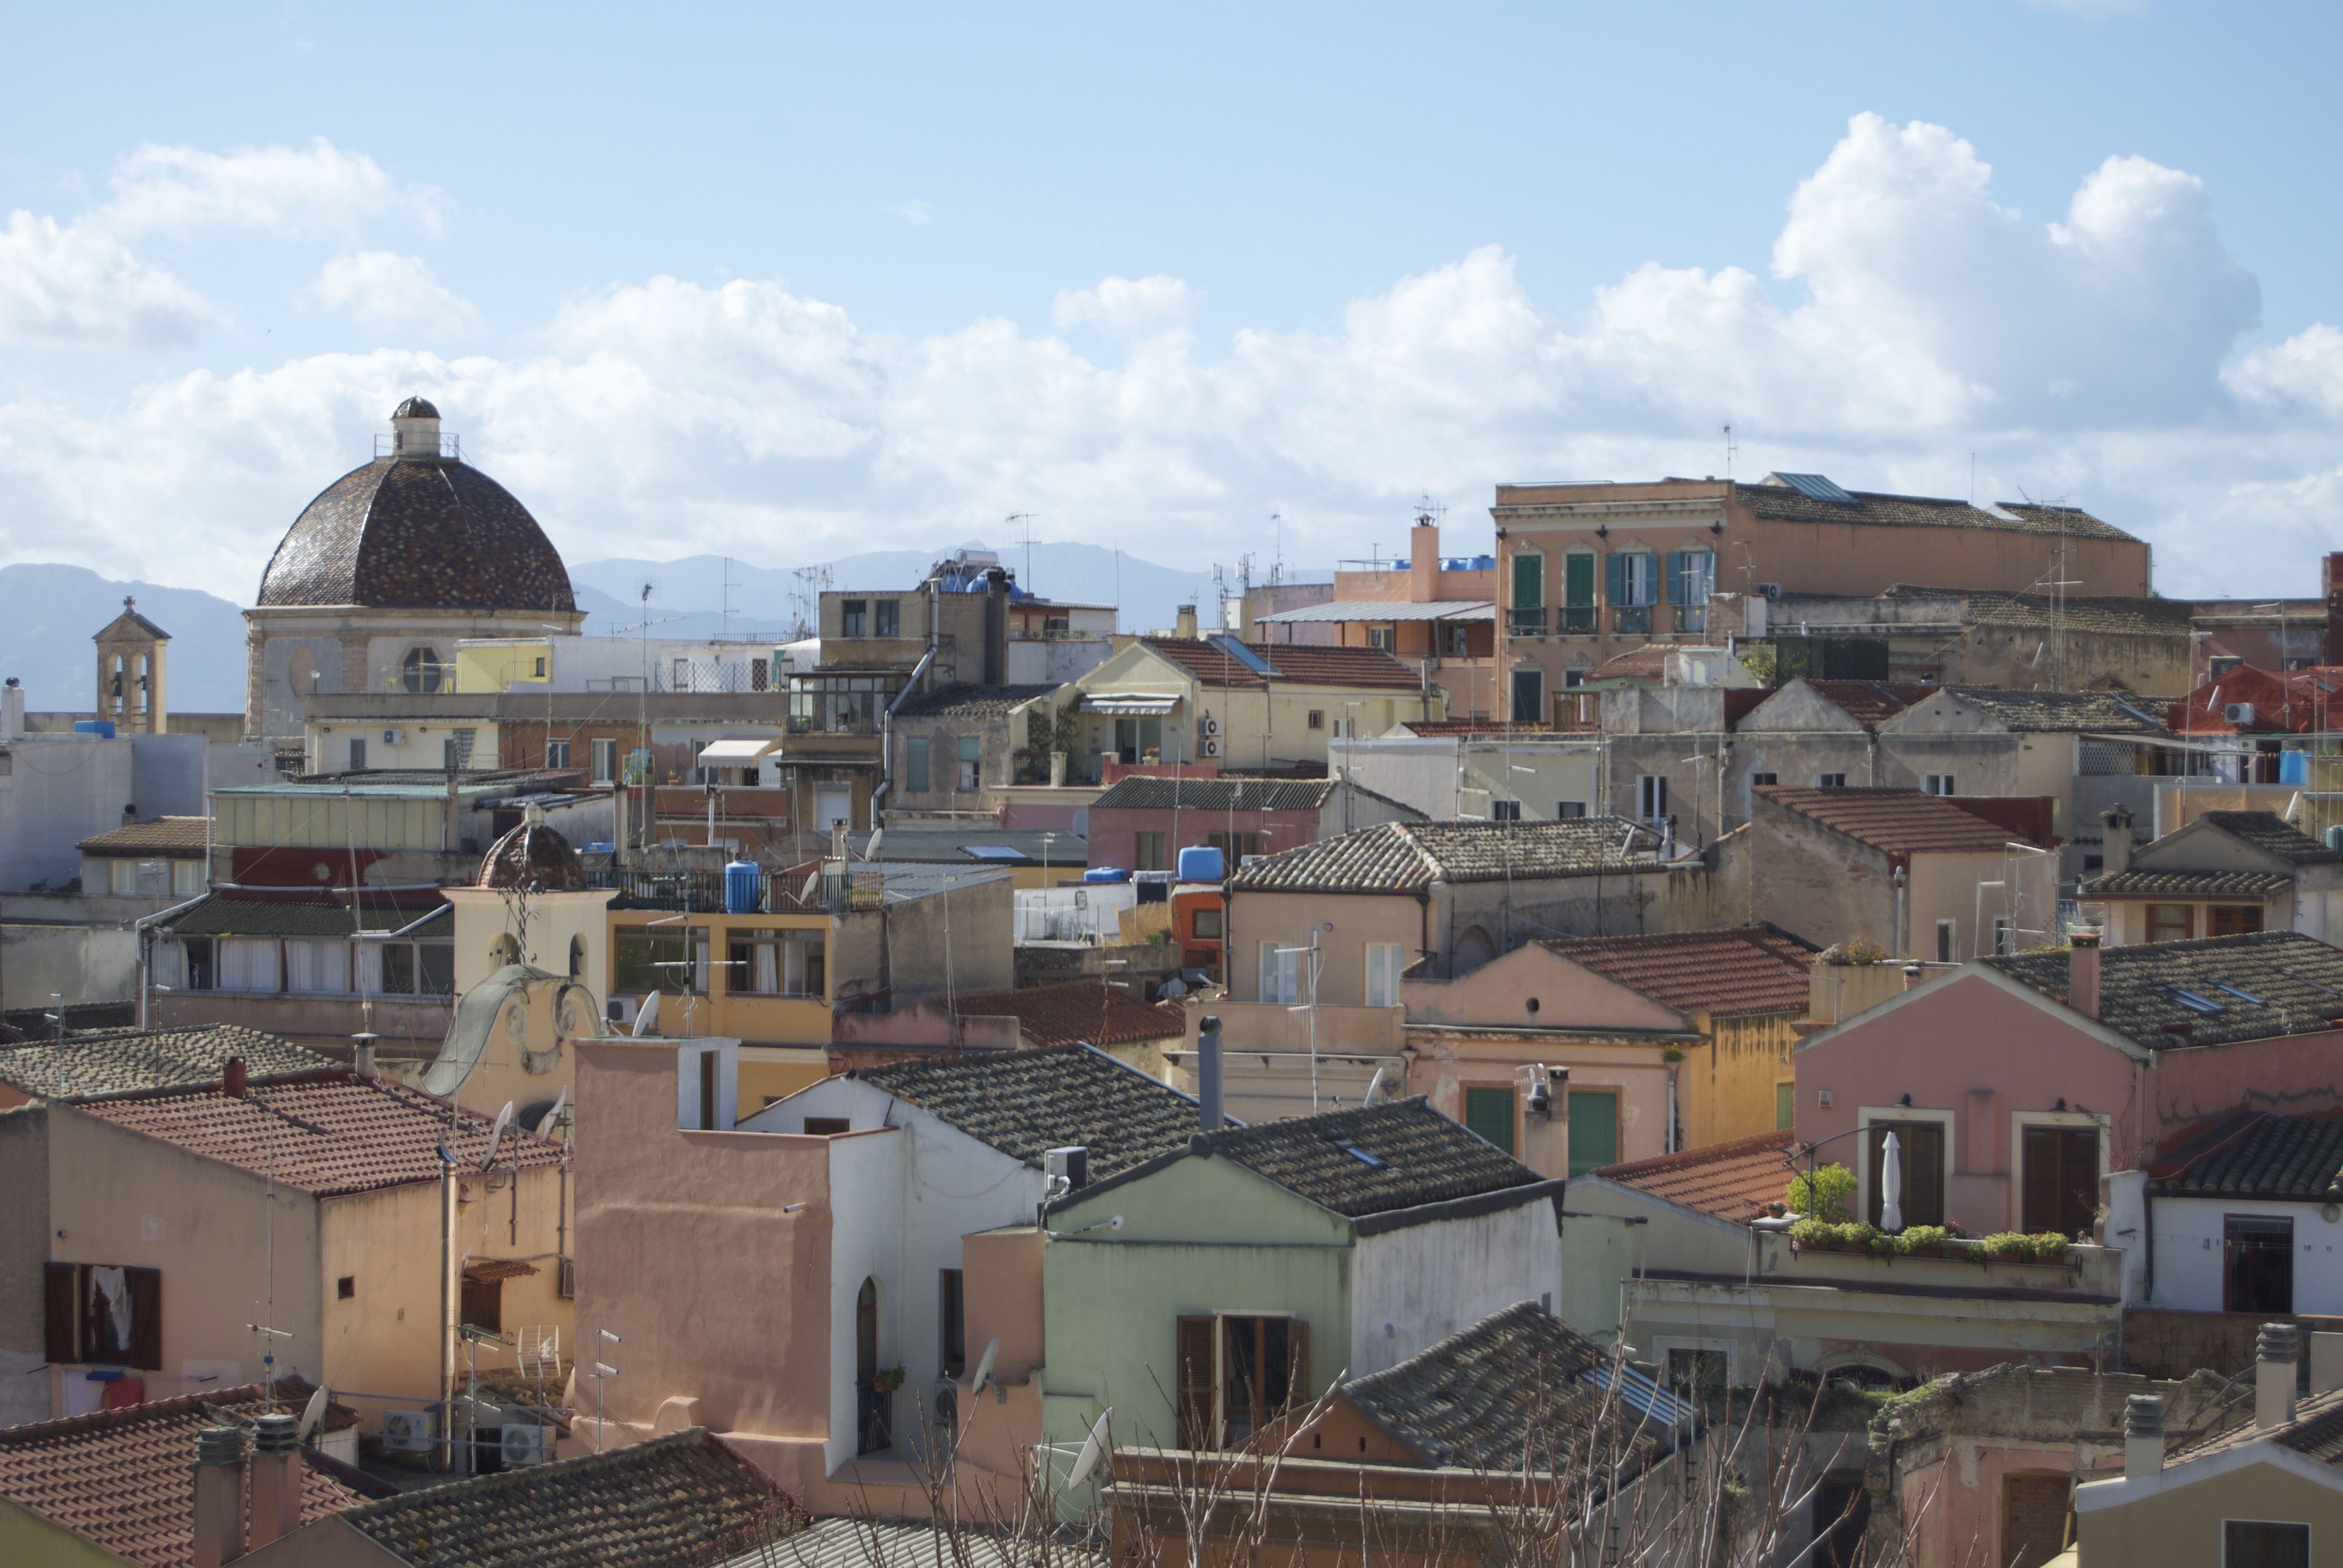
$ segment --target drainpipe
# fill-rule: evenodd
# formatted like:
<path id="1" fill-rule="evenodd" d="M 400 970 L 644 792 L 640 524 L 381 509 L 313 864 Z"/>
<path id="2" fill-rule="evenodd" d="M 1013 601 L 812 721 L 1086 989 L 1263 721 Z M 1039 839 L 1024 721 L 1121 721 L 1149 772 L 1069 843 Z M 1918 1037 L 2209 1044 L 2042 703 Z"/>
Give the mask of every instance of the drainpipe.
<path id="1" fill-rule="evenodd" d="M 1904 865 L 1896 865 L 1893 873 L 1894 896 L 1893 931 L 1893 949 L 1890 957 L 1900 960 L 1904 957 L 1907 889 L 1907 871 Z"/>
<path id="2" fill-rule="evenodd" d="M 936 653 L 935 634 L 931 631 L 930 644 L 901 690 L 881 714 L 881 782 L 871 797 L 871 827 L 878 828 L 880 807 L 891 786 L 891 723 L 900 707 L 913 695 L 922 677 L 931 666 Z"/>

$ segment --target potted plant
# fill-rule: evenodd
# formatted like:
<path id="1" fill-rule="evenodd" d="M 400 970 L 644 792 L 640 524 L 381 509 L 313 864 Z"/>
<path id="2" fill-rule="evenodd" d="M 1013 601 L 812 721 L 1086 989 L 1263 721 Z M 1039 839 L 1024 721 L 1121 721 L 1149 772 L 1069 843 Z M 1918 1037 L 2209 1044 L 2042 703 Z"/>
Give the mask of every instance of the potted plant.
<path id="1" fill-rule="evenodd" d="M 1821 1166 L 1814 1171 L 1811 1182 L 1805 1174 L 1794 1175 L 1787 1186 L 1785 1198 L 1790 1211 L 1816 1220 L 1842 1223 L 1850 1218 L 1848 1204 L 1856 1188 L 1855 1174 L 1843 1164 L 1834 1163 Z"/>
<path id="2" fill-rule="evenodd" d="M 905 1364 L 900 1362 L 893 1366 L 878 1372 L 872 1380 L 873 1391 L 883 1396 L 890 1395 L 901 1387 L 908 1376 Z"/>
<path id="3" fill-rule="evenodd" d="M 2067 1261 L 2072 1244 L 2065 1235 L 2056 1232 L 2039 1232 L 2027 1237 L 2029 1254 L 2033 1261 L 2063 1264 Z"/>
<path id="4" fill-rule="evenodd" d="M 1927 1258 L 1941 1258 L 1946 1254 L 1951 1238 L 1947 1228 L 1943 1226 L 1921 1225 L 1908 1227 L 1896 1237 L 1896 1250 L 1900 1255 Z"/>
<path id="5" fill-rule="evenodd" d="M 1994 1233 L 1983 1239 L 1973 1251 L 1973 1255 L 1980 1261 L 2028 1261 L 2034 1256 L 2031 1240 L 2022 1232 L 2005 1231 Z"/>

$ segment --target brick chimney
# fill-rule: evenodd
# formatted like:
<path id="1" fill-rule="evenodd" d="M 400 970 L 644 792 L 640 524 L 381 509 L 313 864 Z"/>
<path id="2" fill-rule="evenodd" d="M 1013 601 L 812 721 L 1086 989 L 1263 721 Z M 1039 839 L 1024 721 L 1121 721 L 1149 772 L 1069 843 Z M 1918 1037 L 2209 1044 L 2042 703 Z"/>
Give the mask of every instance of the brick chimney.
<path id="1" fill-rule="evenodd" d="M 192 1549 L 193 1568 L 218 1568 L 245 1555 L 245 1438 L 240 1428 L 222 1424 L 197 1433 L 194 1484 L 194 1513 Z"/>
<path id="2" fill-rule="evenodd" d="M 2326 555 L 2323 565 L 2323 583 L 2326 611 L 2326 641 L 2325 662 L 2331 665 L 2343 661 L 2343 551 Z"/>
<path id="3" fill-rule="evenodd" d="M 2070 935 L 2068 1006 L 2085 1017 L 2097 1020 L 2100 1010 L 2101 956 L 2099 933 L 2079 930 Z"/>
<path id="4" fill-rule="evenodd" d="M 1440 563 L 1440 528 L 1427 518 L 1420 518 L 1411 529 L 1409 568 L 1410 577 L 1409 598 L 1413 602 L 1429 602 L 1436 598 Z"/>
<path id="5" fill-rule="evenodd" d="M 2108 807 L 2101 815 L 2105 829 L 2102 856 L 2102 874 L 2112 876 L 2129 869 L 2133 847 L 2134 818 L 2127 809 L 2118 803 Z"/>
<path id="6" fill-rule="evenodd" d="M 240 1057 L 229 1057 L 222 1066 L 221 1090 L 224 1094 L 243 1099 L 247 1091 L 247 1070 L 246 1061 Z"/>
<path id="7" fill-rule="evenodd" d="M 2126 1403 L 2124 1440 L 2124 1473 L 2127 1480 L 2135 1480 L 2161 1472 L 2165 1458 L 2164 1433 L 2165 1402 L 2161 1395 L 2137 1394 L 2127 1397 Z"/>
<path id="8" fill-rule="evenodd" d="M 1183 639 L 1195 639 L 1199 634 L 1197 606 L 1191 604 L 1178 606 L 1175 614 L 1174 637 Z"/>
<path id="9" fill-rule="evenodd" d="M 250 1547 L 256 1550 L 299 1528 L 302 1469 L 297 1418 L 291 1413 L 277 1412 L 257 1417 L 250 1473 Z"/>
<path id="10" fill-rule="evenodd" d="M 2293 1323 L 2271 1322 L 2262 1325 L 2258 1334 L 2255 1375 L 2255 1428 L 2265 1432 L 2290 1422 L 2295 1419 L 2298 1376 L 2298 1330 Z"/>

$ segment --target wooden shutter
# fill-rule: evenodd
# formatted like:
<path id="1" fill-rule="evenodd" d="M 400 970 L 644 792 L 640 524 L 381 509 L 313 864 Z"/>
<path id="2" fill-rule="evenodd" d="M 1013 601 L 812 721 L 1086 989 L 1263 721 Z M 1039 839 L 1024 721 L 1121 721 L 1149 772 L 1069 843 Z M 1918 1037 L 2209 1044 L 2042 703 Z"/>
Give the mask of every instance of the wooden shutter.
<path id="1" fill-rule="evenodd" d="M 1575 553 L 1565 557 L 1565 604 L 1571 607 L 1585 608 L 1593 607 L 1595 601 L 1594 571 L 1595 557 L 1585 553 Z"/>
<path id="2" fill-rule="evenodd" d="M 1209 1316 L 1182 1316 L 1176 1322 L 1176 1345 L 1179 1443 L 1189 1449 L 1207 1449 L 1218 1445 L 1212 1430 L 1215 1390 L 1215 1320 Z"/>
<path id="3" fill-rule="evenodd" d="M 1665 602 L 1672 606 L 1682 606 L 1687 602 L 1684 567 L 1686 553 L 1682 551 L 1668 551 L 1664 557 L 1665 588 Z"/>
<path id="4" fill-rule="evenodd" d="M 1614 607 L 1627 604 L 1626 556 L 1623 553 L 1614 553 L 1605 557 L 1605 601 Z"/>
<path id="5" fill-rule="evenodd" d="M 129 1350 L 130 1365 L 141 1370 L 158 1371 L 163 1367 L 160 1271 L 154 1268 L 126 1268 L 125 1271 L 132 1307 L 132 1327 Z"/>
<path id="6" fill-rule="evenodd" d="M 1544 601 L 1543 580 L 1544 557 L 1532 553 L 1515 555 L 1513 561 L 1513 608 L 1530 608 L 1542 607 Z"/>
<path id="7" fill-rule="evenodd" d="M 76 1363 L 80 1359 L 79 1307 L 81 1271 L 78 1264 L 50 1262 L 45 1264 L 45 1355 L 49 1363 L 65 1364 Z"/>

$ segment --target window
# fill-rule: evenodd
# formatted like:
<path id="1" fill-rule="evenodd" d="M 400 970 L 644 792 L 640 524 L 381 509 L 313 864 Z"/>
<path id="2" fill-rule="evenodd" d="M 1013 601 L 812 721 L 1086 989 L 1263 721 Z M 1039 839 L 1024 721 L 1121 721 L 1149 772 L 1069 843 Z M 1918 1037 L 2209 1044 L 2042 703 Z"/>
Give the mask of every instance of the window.
<path id="1" fill-rule="evenodd" d="M 1956 794 L 1954 775 L 1948 773 L 1925 774 L 1922 779 L 1922 789 L 1926 794 L 1941 797 L 1950 797 Z"/>
<path id="2" fill-rule="evenodd" d="M 857 598 L 840 600 L 840 636 L 849 638 L 859 638 L 868 635 L 868 600 Z"/>
<path id="3" fill-rule="evenodd" d="M 546 656 L 537 656 L 534 659 L 534 665 L 533 673 L 535 678 L 540 679 L 546 678 L 548 672 L 547 668 L 548 661 Z"/>
<path id="4" fill-rule="evenodd" d="M 1946 919 L 1936 923 L 1936 960 L 1941 963 L 1956 962 L 1958 943 L 1956 920 Z"/>
<path id="5" fill-rule="evenodd" d="M 1310 709 L 1307 713 L 1306 726 L 1310 730 L 1322 730 L 1324 727 L 1324 710 Z"/>
<path id="6" fill-rule="evenodd" d="M 1997 956 L 2009 956 L 2015 952 L 2014 940 L 2015 929 L 2011 917 L 1996 915 L 1993 919 L 1993 951 Z"/>
<path id="7" fill-rule="evenodd" d="M 925 737 L 910 737 L 906 740 L 906 772 L 905 787 L 908 792 L 926 792 L 930 788 L 930 739 Z"/>
<path id="8" fill-rule="evenodd" d="M 1868 1561 L 1863 1545 L 1869 1517 L 1869 1496 L 1861 1470 L 1832 1472 L 1815 1486 L 1811 1506 L 1811 1530 L 1816 1543 L 1808 1560 L 1816 1568 L 1854 1568 L 1858 1562 Z"/>
<path id="9" fill-rule="evenodd" d="M 179 859 L 171 862 L 172 891 L 175 897 L 186 898 L 203 893 L 207 886 L 206 861 Z"/>
<path id="10" fill-rule="evenodd" d="M 355 1276 L 339 1276 L 337 1282 L 337 1298 L 340 1300 L 352 1300 L 355 1296 Z"/>
<path id="11" fill-rule="evenodd" d="M 1646 821 L 1656 822 L 1666 818 L 1668 807 L 1667 778 L 1661 775 L 1642 775 L 1637 779 L 1638 815 Z"/>
<path id="12" fill-rule="evenodd" d="M 1729 1352 L 1722 1349 L 1693 1349 L 1673 1348 L 1666 1350 L 1663 1374 L 1667 1388 L 1686 1394 L 1723 1391 L 1728 1385 Z"/>
<path id="13" fill-rule="evenodd" d="M 350 989 L 350 943 L 341 939 L 288 939 L 285 943 L 287 991 L 306 994 L 335 994 L 347 992 Z"/>
<path id="14" fill-rule="evenodd" d="M 1308 1324 L 1299 1319 L 1275 1315 L 1182 1316 L 1175 1324 L 1180 1442 L 1192 1448 L 1211 1448 L 1240 1443 L 1268 1424 L 1295 1399 L 1308 1397 Z"/>
<path id="15" fill-rule="evenodd" d="M 1509 821 L 1519 822 L 1522 819 L 1522 802 L 1517 799 L 1492 799 L 1491 803 L 1490 819 L 1495 821 Z"/>
<path id="16" fill-rule="evenodd" d="M 1557 820 L 1581 819 L 1588 816 L 1588 802 L 1582 800 L 1564 800 L 1556 802 L 1555 816 Z"/>
<path id="17" fill-rule="evenodd" d="M 1508 625 L 1511 635 L 1534 637 L 1543 635 L 1545 628 L 1543 556 L 1532 550 L 1516 553 L 1512 561 L 1512 589 L 1508 609 Z M 1529 711 L 1536 711 L 1534 703 Z"/>
<path id="18" fill-rule="evenodd" d="M 1276 941 L 1268 940 L 1259 943 L 1260 980 L 1260 999 L 1262 1002 L 1292 1006 L 1300 1001 L 1301 966 L 1305 953 Z"/>
<path id="19" fill-rule="evenodd" d="M 1155 830 L 1141 830 L 1133 833 L 1133 870 L 1161 870 L 1169 869 L 1165 858 L 1164 833 Z"/>
<path id="20" fill-rule="evenodd" d="M 2003 1542 L 1996 1562 L 2011 1568 L 2040 1568 L 2055 1560 L 2065 1546 L 2071 1503 L 2072 1480 L 2061 1474 L 2021 1474 L 2004 1477 Z"/>
<path id="21" fill-rule="evenodd" d="M 1606 599 L 1614 609 L 1614 630 L 1621 635 L 1649 635 L 1652 624 L 1651 608 L 1658 598 L 1659 558 L 1650 551 L 1624 551 L 1613 554 L 1607 559 Z"/>
<path id="22" fill-rule="evenodd" d="M 1788 1130 L 1794 1128 L 1795 1123 L 1795 1086 L 1794 1081 L 1785 1081 L 1775 1084 L 1775 1112 L 1776 1130 Z"/>
<path id="23" fill-rule="evenodd" d="M 2291 1218 L 2232 1215 L 2224 1218 L 2224 1311 L 2290 1313 L 2294 1311 L 2292 1294 L 2293 1223 Z"/>
<path id="24" fill-rule="evenodd" d="M 2072 1238 L 2090 1230 L 2098 1211 L 2099 1159 L 2099 1130 L 2095 1127 L 2036 1126 L 2023 1128 L 2023 1161 L 2022 1229 L 2030 1233 L 2052 1231 Z"/>
<path id="25" fill-rule="evenodd" d="M 568 739 L 547 740 L 545 764 L 548 769 L 566 769 L 571 766 L 571 743 Z"/>
<path id="26" fill-rule="evenodd" d="M 900 601 L 893 598 L 874 600 L 872 635 L 878 638 L 891 638 L 900 636 Z"/>
<path id="27" fill-rule="evenodd" d="M 1778 774 L 1772 771 L 1756 771 L 1750 776 L 1750 783 L 1753 788 L 1757 787 L 1773 786 L 1778 784 Z"/>
<path id="28" fill-rule="evenodd" d="M 281 991 L 280 945 L 276 939 L 217 938 L 217 989 L 225 990 L 269 993 Z"/>
<path id="29" fill-rule="evenodd" d="M 1666 598 L 1672 608 L 1675 630 L 1690 632 L 1705 631 L 1707 604 L 1714 590 L 1715 557 L 1710 550 L 1669 551 L 1665 558 Z"/>
<path id="30" fill-rule="evenodd" d="M 618 743 L 615 739 L 593 739 L 589 743 L 591 782 L 606 784 L 614 782 L 617 778 L 617 756 Z"/>
<path id="31" fill-rule="evenodd" d="M 1247 858 L 1260 855 L 1262 851 L 1261 834 L 1256 831 L 1241 831 L 1232 835 L 1226 832 L 1212 832 L 1206 835 L 1206 846 L 1222 849 L 1227 869 L 1232 873 Z"/>
<path id="32" fill-rule="evenodd" d="M 847 1133 L 850 1129 L 850 1121 L 847 1118 L 837 1118 L 807 1116 L 804 1121 L 804 1132 L 809 1136 L 833 1136 Z"/>
<path id="33" fill-rule="evenodd" d="M 970 735 L 959 737 L 957 741 L 958 767 L 957 789 L 963 792 L 976 791 L 980 788 L 981 737 Z"/>
<path id="34" fill-rule="evenodd" d="M 1161 719 L 1123 719 L 1115 720 L 1115 749 L 1120 760 L 1128 763 L 1137 763 L 1160 759 L 1162 742 Z"/>
<path id="35" fill-rule="evenodd" d="M 1449 622 L 1441 626 L 1440 650 L 1443 655 L 1450 657 L 1470 657 L 1471 651 L 1470 624 L 1463 622 Z"/>
<path id="36" fill-rule="evenodd" d="M 1463 1091 L 1463 1121 L 1465 1127 L 1509 1155 L 1515 1151 L 1515 1092 L 1511 1087 L 1467 1088 Z"/>
<path id="37" fill-rule="evenodd" d="M 1561 629 L 1567 633 L 1590 634 L 1596 629 L 1595 558 L 1591 553 L 1576 552 L 1565 557 L 1564 598 Z"/>
<path id="38" fill-rule="evenodd" d="M 2152 943 L 2190 940 L 2194 930 L 2194 909 L 2190 905 L 2151 903 L 2147 909 L 2148 941 Z"/>
<path id="39" fill-rule="evenodd" d="M 1196 910 L 1192 918 L 1192 935 L 1198 940 L 1221 940 L 1224 931 L 1224 913 L 1219 908 L 1202 908 Z"/>
<path id="40" fill-rule="evenodd" d="M 1815 787 L 1818 789 L 1843 789 L 1846 787 L 1846 775 L 1843 772 L 1830 772 L 1816 775 Z"/>
<path id="41" fill-rule="evenodd" d="M 710 933 L 707 927 L 686 928 L 680 925 L 666 927 L 619 928 L 613 938 L 614 990 L 620 994 L 643 994 L 654 990 L 708 994 Z"/>
<path id="42" fill-rule="evenodd" d="M 108 862 L 108 883 L 111 893 L 119 896 L 134 895 L 137 891 L 139 862 L 134 859 L 117 859 Z"/>
<path id="43" fill-rule="evenodd" d="M 401 663 L 401 682 L 407 693 L 427 694 L 439 692 L 442 685 L 442 668 L 437 649 L 426 645 L 408 649 Z"/>
<path id="44" fill-rule="evenodd" d="M 1534 668 L 1513 670 L 1511 678 L 1512 717 L 1516 722 L 1532 722 L 1543 713 L 1543 672 Z"/>
<path id="45" fill-rule="evenodd" d="M 186 987 L 191 990 L 208 990 L 216 989 L 215 950 L 213 939 L 196 937 L 182 940 Z"/>
<path id="46" fill-rule="evenodd" d="M 501 1333 L 503 1281 L 499 1279 L 482 1280 L 467 1277 L 461 1282 L 460 1321 L 465 1325 Z"/>
<path id="47" fill-rule="evenodd" d="M 366 770 L 367 766 L 367 743 L 364 738 L 351 738 L 347 745 L 347 771 L 357 772 Z"/>
<path id="48" fill-rule="evenodd" d="M 2307 1523 L 2229 1520 L 2223 1521 L 2223 1568 L 2310 1568 L 2310 1526 Z"/>
<path id="49" fill-rule="evenodd" d="M 752 692 L 764 692 L 770 689 L 770 661 L 763 657 L 750 659 L 750 689 Z"/>
<path id="50" fill-rule="evenodd" d="M 780 994 L 782 985 L 781 940 L 778 930 L 744 929 L 732 930 L 728 937 L 724 982 L 728 994 L 772 996 Z"/>
<path id="51" fill-rule="evenodd" d="M 1399 980 L 1403 963 L 1403 946 L 1397 943 L 1371 943 L 1365 945 L 1365 1005 L 1369 1007 L 1393 1007 L 1399 1004 Z"/>
<path id="52" fill-rule="evenodd" d="M 965 1307 L 963 1270 L 944 1269 L 940 1271 L 940 1318 L 941 1370 L 945 1376 L 958 1377 L 965 1369 Z"/>
<path id="53" fill-rule="evenodd" d="M 446 995 L 453 991 L 453 942 L 387 942 L 380 944 L 379 970 L 381 991 L 390 994 Z"/>
<path id="54" fill-rule="evenodd" d="M 1946 1124 L 1936 1121 L 1908 1120 L 1870 1121 L 1864 1142 L 1868 1152 L 1866 1220 L 1875 1227 L 1881 1221 L 1885 1137 L 1892 1132 L 1897 1139 L 1902 1187 L 1899 1204 L 1906 1227 L 1945 1223 Z"/>
<path id="55" fill-rule="evenodd" d="M 2264 909 L 2258 905 L 2215 905 L 2208 908 L 2207 935 L 2216 937 L 2258 932 L 2264 929 Z"/>
<path id="56" fill-rule="evenodd" d="M 158 1372 L 163 1365 L 160 1271 L 150 1268 L 50 1261 L 45 1265 L 45 1344 L 46 1359 L 53 1363 L 115 1365 Z"/>
<path id="57" fill-rule="evenodd" d="M 1619 1161 L 1618 1091 L 1611 1090 L 1598 1091 L 1573 1090 L 1567 1095 L 1569 1174 L 1574 1176 Z"/>

